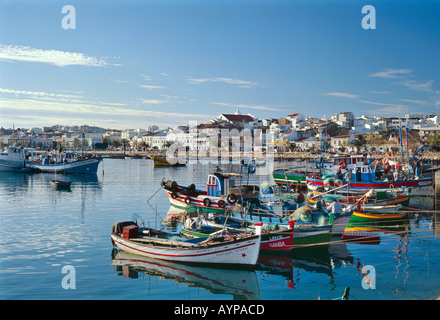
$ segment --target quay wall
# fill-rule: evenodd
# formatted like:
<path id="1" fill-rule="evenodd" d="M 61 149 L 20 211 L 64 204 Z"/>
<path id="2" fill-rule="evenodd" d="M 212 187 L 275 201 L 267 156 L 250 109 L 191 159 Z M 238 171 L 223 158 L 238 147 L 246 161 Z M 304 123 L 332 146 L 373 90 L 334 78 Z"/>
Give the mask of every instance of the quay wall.
<path id="1" fill-rule="evenodd" d="M 93 153 L 97 155 L 103 155 L 107 156 L 111 158 L 122 158 L 126 157 L 143 158 L 147 158 L 155 156 L 159 156 L 163 155 L 163 152 L 157 151 L 109 151 L 103 150 L 105 151 L 94 151 Z M 308 152 L 277 152 L 273 154 L 276 161 L 283 161 L 306 160 L 312 160 L 320 157 L 321 154 L 312 153 Z M 440 153 L 426 153 L 418 155 L 418 159 L 422 160 L 431 161 L 435 162 L 440 161 Z M 373 159 L 382 159 L 386 156 L 382 154 L 369 154 L 369 157 Z M 257 153 L 253 156 L 257 159 L 265 159 L 266 157 L 264 153 Z M 242 154 L 236 154 L 230 153 L 230 156 L 240 158 Z M 396 153 L 394 157 L 396 159 L 400 159 L 400 154 Z M 329 153 L 323 153 L 324 157 L 331 156 Z"/>

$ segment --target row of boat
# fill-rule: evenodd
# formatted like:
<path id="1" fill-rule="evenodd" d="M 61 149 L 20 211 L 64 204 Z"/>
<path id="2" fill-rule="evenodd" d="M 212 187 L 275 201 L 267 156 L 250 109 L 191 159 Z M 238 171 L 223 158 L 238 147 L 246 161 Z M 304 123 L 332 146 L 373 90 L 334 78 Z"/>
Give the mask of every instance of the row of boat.
<path id="1" fill-rule="evenodd" d="M 208 175 L 205 190 L 199 189 L 193 184 L 186 186 L 170 180 L 161 182 L 161 186 L 170 201 L 170 205 L 185 212 L 186 217 L 179 233 L 169 233 L 140 226 L 134 221 L 116 222 L 111 235 L 113 243 L 122 250 L 144 256 L 174 261 L 199 263 L 250 266 L 255 265 L 260 251 L 289 252 L 296 248 L 323 245 L 328 244 L 334 236 L 340 239 L 352 239 L 366 236 L 357 230 L 348 233 L 346 226 L 356 227 L 356 222 L 375 221 L 387 221 L 405 218 L 408 210 L 409 195 L 397 190 L 387 191 L 380 189 L 352 196 L 319 192 L 310 193 L 306 203 L 298 203 L 298 193 L 278 193 L 269 185 L 236 185 L 236 179 L 242 175 L 217 170 Z M 344 211 L 336 213 L 329 212 L 324 208 L 318 208 L 318 203 L 324 199 L 338 202 L 346 206 Z"/>
<path id="2" fill-rule="evenodd" d="M 45 156 L 39 159 L 35 159 L 33 153 L 34 149 L 30 148 L 16 147 L 15 145 L 10 147 L 0 153 L 0 171 L 19 172 L 33 172 L 56 173 L 96 174 L 100 163 L 102 161 L 102 157 L 94 156 L 90 154 L 86 155 L 78 155 L 80 154 L 67 152 L 49 156 Z"/>

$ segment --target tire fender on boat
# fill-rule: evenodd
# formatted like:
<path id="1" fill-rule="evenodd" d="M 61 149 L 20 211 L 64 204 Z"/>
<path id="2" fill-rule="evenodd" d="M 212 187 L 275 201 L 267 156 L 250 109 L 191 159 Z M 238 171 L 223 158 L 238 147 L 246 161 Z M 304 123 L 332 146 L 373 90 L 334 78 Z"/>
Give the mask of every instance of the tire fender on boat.
<path id="1" fill-rule="evenodd" d="M 178 195 L 177 194 L 173 192 L 172 194 L 171 192 L 171 196 L 173 199 L 177 199 L 178 197 Z"/>
<path id="2" fill-rule="evenodd" d="M 229 194 L 227 197 L 228 202 L 231 203 L 235 203 L 237 200 L 238 199 L 236 195 L 234 194 Z"/>
<path id="3" fill-rule="evenodd" d="M 191 204 L 191 198 L 190 197 L 186 197 L 185 199 L 185 203 L 188 205 Z"/>
<path id="4" fill-rule="evenodd" d="M 219 200 L 218 202 L 218 206 L 221 208 L 225 208 L 225 201 L 223 200 Z"/>
<path id="5" fill-rule="evenodd" d="M 204 206 L 209 207 L 211 203 L 211 200 L 209 198 L 205 198 L 203 201 Z"/>

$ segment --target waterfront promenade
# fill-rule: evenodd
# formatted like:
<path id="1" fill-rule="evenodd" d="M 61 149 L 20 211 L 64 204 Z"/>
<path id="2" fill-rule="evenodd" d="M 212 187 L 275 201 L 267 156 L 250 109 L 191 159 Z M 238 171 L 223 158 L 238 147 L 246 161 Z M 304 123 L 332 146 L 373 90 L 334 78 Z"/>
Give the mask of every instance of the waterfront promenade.
<path id="1" fill-rule="evenodd" d="M 99 150 L 93 151 L 96 155 L 107 156 L 111 158 L 123 158 L 127 157 L 140 158 L 149 158 L 155 156 L 163 156 L 165 152 L 157 151 L 120 151 Z M 279 161 L 308 160 L 312 160 L 321 157 L 321 153 L 303 152 L 274 152 L 274 160 Z M 440 161 L 440 152 L 436 153 L 423 153 L 417 155 L 418 159 L 428 161 Z M 389 154 L 381 153 L 368 153 L 369 157 L 373 159 L 382 159 L 389 156 Z M 264 152 L 262 153 L 256 153 L 252 156 L 259 161 L 267 158 Z M 233 158 L 238 158 L 240 159 L 243 153 L 240 154 L 230 153 Z M 395 159 L 401 159 L 401 153 L 397 153 L 393 155 Z M 335 154 L 323 153 L 324 157 L 333 156 Z M 407 157 L 405 153 L 404 158 Z"/>

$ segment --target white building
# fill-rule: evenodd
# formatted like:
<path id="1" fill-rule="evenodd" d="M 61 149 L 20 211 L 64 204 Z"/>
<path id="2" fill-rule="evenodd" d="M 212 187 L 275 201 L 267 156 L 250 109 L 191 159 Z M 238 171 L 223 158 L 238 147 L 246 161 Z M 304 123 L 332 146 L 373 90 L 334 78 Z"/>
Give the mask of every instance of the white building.
<path id="1" fill-rule="evenodd" d="M 287 116 L 286 119 L 290 120 L 292 129 L 294 130 L 298 130 L 302 128 L 302 127 L 308 123 L 305 121 L 305 117 L 303 114 L 299 113 L 295 113 Z"/>
<path id="2" fill-rule="evenodd" d="M 332 116 L 332 120 L 338 124 L 339 125 L 345 127 L 349 127 L 353 126 L 354 120 L 354 114 L 351 112 L 339 112 L 341 113 L 337 113 Z"/>
<path id="3" fill-rule="evenodd" d="M 160 132 L 155 133 L 150 137 L 152 137 L 151 142 L 151 147 L 157 149 L 162 150 L 166 147 L 165 146 L 167 139 L 167 133 L 163 131 L 158 131 Z"/>

